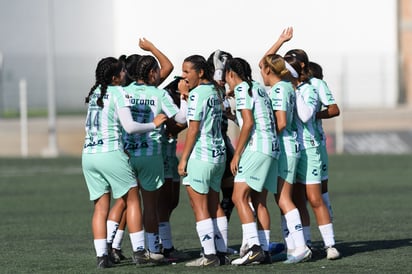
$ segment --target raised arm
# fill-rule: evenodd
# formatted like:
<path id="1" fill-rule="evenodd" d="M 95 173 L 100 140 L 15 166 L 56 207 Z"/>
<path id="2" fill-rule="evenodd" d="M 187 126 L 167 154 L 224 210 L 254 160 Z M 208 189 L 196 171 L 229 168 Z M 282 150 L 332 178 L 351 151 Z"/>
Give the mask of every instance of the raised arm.
<path id="1" fill-rule="evenodd" d="M 173 64 L 171 62 L 166 55 L 159 50 L 154 44 L 145 38 L 140 38 L 139 41 L 139 47 L 145 51 L 149 51 L 155 56 L 159 63 L 160 67 L 160 79 L 159 84 L 161 84 L 170 74 L 174 68 Z"/>
<path id="2" fill-rule="evenodd" d="M 281 34 L 277 40 L 264 55 L 261 60 L 260 63 L 261 63 L 264 58 L 268 55 L 273 54 L 275 54 L 285 42 L 289 41 L 293 36 L 293 29 L 292 27 L 288 27 L 284 29 Z"/>

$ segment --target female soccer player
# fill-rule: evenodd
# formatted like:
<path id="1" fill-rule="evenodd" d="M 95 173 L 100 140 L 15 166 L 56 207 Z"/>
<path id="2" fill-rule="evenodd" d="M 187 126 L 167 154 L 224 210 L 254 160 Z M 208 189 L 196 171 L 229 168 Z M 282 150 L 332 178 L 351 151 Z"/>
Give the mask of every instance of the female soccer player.
<path id="1" fill-rule="evenodd" d="M 149 251 L 160 255 L 158 211 L 160 189 L 164 183 L 164 173 L 162 149 L 162 135 L 161 131 L 165 128 L 160 128 L 144 134 L 125 134 L 124 138 L 125 148 L 130 156 L 130 162 L 133 169 L 139 182 L 143 203 L 143 212 L 144 226 L 147 238 L 148 247 Z M 186 113 L 187 105 L 185 100 L 181 100 L 180 109 L 174 104 L 173 100 L 165 90 L 157 88 L 160 78 L 160 68 L 158 63 L 154 57 L 149 55 L 141 56 L 136 66 L 136 81 L 124 88 L 130 96 L 132 116 L 135 121 L 140 122 L 150 121 L 157 115 L 164 112 L 168 118 L 173 118 L 179 123 L 184 124 L 186 121 Z"/>
<path id="2" fill-rule="evenodd" d="M 164 167 L 164 183 L 160 190 L 159 197 L 158 211 L 159 219 L 159 237 L 161 242 L 163 254 L 168 261 L 177 261 L 188 257 L 185 253 L 181 252 L 175 248 L 172 238 L 172 228 L 170 223 L 170 219 L 173 211 L 178 206 L 180 194 L 180 177 L 177 171 L 178 161 L 176 153 L 178 134 L 187 127 L 186 123 L 182 124 L 178 123 L 173 119 L 168 119 L 165 123 L 165 129 L 162 133 L 162 151 Z M 187 94 L 179 90 L 178 86 L 181 79 L 177 77 L 164 88 L 173 100 L 176 105 L 180 108 L 182 95 L 187 100 Z"/>
<path id="3" fill-rule="evenodd" d="M 229 103 L 226 98 L 225 89 L 225 72 L 224 70 L 226 62 L 233 57 L 230 53 L 219 50 L 215 50 L 209 57 L 207 61 L 214 69 L 213 79 L 222 87 L 223 94 L 221 95 L 224 99 L 224 109 L 222 117 L 222 132 L 223 138 L 225 142 L 226 152 L 226 165 L 224 174 L 223 174 L 221 187 L 222 193 L 221 207 L 222 207 L 229 222 L 234 205 L 232 201 L 233 187 L 233 183 L 234 177 L 230 169 L 230 163 L 232 159 L 234 151 L 234 148 L 230 139 L 227 134 L 229 123 L 229 119 L 234 115 L 231 115 L 232 110 L 231 109 Z"/>
<path id="4" fill-rule="evenodd" d="M 296 89 L 296 99 L 298 118 L 297 122 L 298 134 L 297 139 L 301 148 L 301 157 L 298 163 L 297 172 L 297 183 L 294 187 L 294 201 L 300 212 L 303 226 L 309 227 L 309 216 L 305 217 L 306 205 L 306 199 L 309 201 L 317 221 L 318 226 L 322 237 L 327 255 L 327 259 L 338 259 L 341 255 L 335 247 L 334 230 L 328 210 L 322 198 L 321 183 L 321 172 L 322 164 L 319 147 L 321 142 L 321 137 L 317 128 L 316 112 L 320 109 L 319 105 L 320 103 L 317 90 L 310 84 L 309 75 L 309 60 L 305 51 L 298 49 L 288 50 L 285 56 L 285 60 L 291 64 L 298 62 L 301 67 Z M 305 240 L 308 240 L 305 234 Z"/>
<path id="5" fill-rule="evenodd" d="M 225 168 L 225 144 L 221 133 L 222 113 L 222 99 L 219 95 L 219 86 L 213 79 L 212 69 L 203 56 L 193 55 L 185 59 L 182 66 L 182 84 L 186 84 L 186 89 L 190 90 L 188 102 L 188 111 L 187 115 L 188 127 L 184 147 L 178 167 L 178 172 L 183 177 L 183 181 L 190 199 L 196 222 L 196 228 L 203 250 L 203 256 L 185 264 L 189 266 L 218 266 L 228 262 L 225 255 L 227 251 L 227 219 L 220 205 L 219 196 L 222 176 Z"/>
<path id="6" fill-rule="evenodd" d="M 318 123 L 318 129 L 322 140 L 320 148 L 321 153 L 322 167 L 322 197 L 329 211 L 332 221 L 333 219 L 333 213 L 328 190 L 328 170 L 329 164 L 328 159 L 328 155 L 326 143 L 326 135 L 323 129 L 322 123 L 322 119 L 329 119 L 334 117 L 339 116 L 340 112 L 339 108 L 336 102 L 332 93 L 327 84 L 323 79 L 323 71 L 322 67 L 318 64 L 314 62 L 309 62 L 309 69 L 311 77 L 310 80 L 312 85 L 316 88 L 318 92 L 321 105 L 319 106 L 322 108 L 317 111 L 316 116 Z"/>
<path id="7" fill-rule="evenodd" d="M 274 118 L 270 98 L 263 87 L 252 79 L 250 65 L 243 59 L 237 57 L 227 61 L 225 78 L 231 90 L 235 91 L 236 113 L 240 128 L 240 133 L 237 146 L 231 164 L 231 170 L 235 176 L 233 194 L 232 198 L 238 212 L 242 226 L 243 237 L 242 242 L 242 247 L 247 246 L 247 250 L 241 253 L 239 258 L 232 261 L 233 265 L 244 265 L 264 261 L 266 256 L 264 251 L 268 251 L 270 231 L 270 217 L 266 205 L 267 190 L 276 194 L 277 166 L 277 161 L 279 150 Z M 256 212 L 259 229 L 263 231 L 263 235 L 258 235 L 258 230 L 252 210 L 248 203 L 250 199 Z"/>
<path id="8" fill-rule="evenodd" d="M 110 207 L 110 191 L 115 199 L 121 199 L 128 208 L 127 217 L 134 259 L 137 264 L 148 262 L 152 260 L 149 253 L 145 248 L 144 235 L 142 223 L 142 216 L 137 186 L 134 174 L 129 165 L 127 156 L 124 152 L 121 137 L 122 128 L 129 133 L 142 133 L 151 131 L 162 124 L 166 118 L 163 114 L 156 117 L 149 123 L 142 124 L 133 121 L 130 110 L 129 95 L 120 87 L 124 81 L 125 73 L 122 62 L 112 57 L 107 57 L 99 61 L 96 70 L 96 81 L 85 100 L 88 105 L 88 109 L 85 128 L 86 134 L 82 155 L 82 168 L 90 196 L 90 200 L 94 201 L 94 211 L 92 221 L 92 228 L 98 268 L 106 268 L 111 266 L 111 262 L 108 258 L 108 253 L 106 240 L 107 232 L 106 223 Z"/>
<path id="9" fill-rule="evenodd" d="M 118 200 L 113 207 L 108 218 L 107 225 L 107 240 L 110 250 L 111 248 L 110 256 L 112 261 L 119 264 L 121 260 L 126 259 L 121 250 L 122 241 L 126 224 L 126 210 L 124 210 L 125 206 L 120 199 Z M 158 61 L 160 66 L 160 76 L 159 85 L 168 77 L 173 69 L 173 65 L 165 54 L 158 49 L 152 42 L 142 37 L 139 41 L 139 47 L 143 50 L 152 53 Z M 138 54 L 133 54 L 128 56 L 122 55 L 119 59 L 125 63 L 126 75 L 123 86 L 125 87 L 136 81 L 136 65 L 141 56 Z M 120 223 L 113 220 L 117 220 L 119 215 L 122 215 Z"/>
<path id="10" fill-rule="evenodd" d="M 278 54 L 269 54 L 264 56 L 260 63 L 261 73 L 265 85 L 271 87 L 269 92 L 272 102 L 272 106 L 276 119 L 277 132 L 279 137 L 280 149 L 280 155 L 278 165 L 277 193 L 275 196 L 276 201 L 281 211 L 281 223 L 283 236 L 287 245 L 288 255 L 285 263 L 297 263 L 311 258 L 311 250 L 306 246 L 299 212 L 292 200 L 293 187 L 296 177 L 296 167 L 300 156 L 299 145 L 296 138 L 297 136 L 296 108 L 295 104 L 296 98 L 294 88 L 291 82 L 291 77 L 298 77 L 296 70 L 292 67 Z"/>

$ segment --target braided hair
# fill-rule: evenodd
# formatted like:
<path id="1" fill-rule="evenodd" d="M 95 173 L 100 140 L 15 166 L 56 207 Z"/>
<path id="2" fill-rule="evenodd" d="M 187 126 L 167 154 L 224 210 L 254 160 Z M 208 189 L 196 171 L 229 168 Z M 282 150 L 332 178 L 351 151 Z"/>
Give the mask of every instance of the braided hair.
<path id="1" fill-rule="evenodd" d="M 237 57 L 230 59 L 227 62 L 225 67 L 226 71 L 232 71 L 236 73 L 242 81 L 245 81 L 248 85 L 249 86 L 248 93 L 251 97 L 252 95 L 252 88 L 253 84 L 252 73 L 251 67 L 247 61 L 241 58 Z"/>
<path id="2" fill-rule="evenodd" d="M 151 79 L 149 77 L 151 71 L 154 70 L 159 69 L 159 65 L 157 61 L 153 56 L 149 55 L 144 55 L 139 58 L 136 64 L 135 71 L 135 77 L 136 81 L 139 80 L 143 81 L 146 84 L 158 84 L 156 83 L 151 83 Z"/>
<path id="3" fill-rule="evenodd" d="M 125 63 L 126 73 L 125 86 L 127 86 L 131 83 L 135 81 L 136 81 L 136 66 L 141 56 L 142 55 L 137 54 L 133 54 L 128 56 L 125 59 Z"/>
<path id="4" fill-rule="evenodd" d="M 117 59 L 113 57 L 108 57 L 101 59 L 98 63 L 95 73 L 96 82 L 95 83 L 90 90 L 88 95 L 85 99 L 85 103 L 89 103 L 90 97 L 93 93 L 96 88 L 100 86 L 101 93 L 97 101 L 97 105 L 103 108 L 104 106 L 103 99 L 107 92 L 107 87 L 112 84 L 112 80 L 114 76 L 118 77 L 123 69 L 123 63 Z"/>

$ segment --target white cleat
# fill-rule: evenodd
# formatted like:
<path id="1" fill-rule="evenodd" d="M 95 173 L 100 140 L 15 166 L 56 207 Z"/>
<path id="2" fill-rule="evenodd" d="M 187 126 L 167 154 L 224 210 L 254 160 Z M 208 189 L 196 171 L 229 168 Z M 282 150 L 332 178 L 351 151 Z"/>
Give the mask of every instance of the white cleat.
<path id="1" fill-rule="evenodd" d="M 244 255 L 239 258 L 232 260 L 231 264 L 234 265 L 245 265 L 254 264 L 262 262 L 265 258 L 265 254 L 261 247 L 258 245 L 253 245 Z"/>
<path id="2" fill-rule="evenodd" d="M 341 255 L 337 249 L 335 247 L 331 246 L 330 247 L 326 247 L 326 254 L 327 254 L 326 258 L 329 260 L 335 260 L 340 258 L 341 256 Z"/>
<path id="3" fill-rule="evenodd" d="M 303 251 L 296 251 L 296 250 L 292 253 L 287 255 L 287 260 L 283 262 L 286 264 L 296 264 L 294 263 L 304 262 L 310 259 L 311 259 L 312 253 L 312 252 L 306 245 L 305 248 L 304 247 Z"/>

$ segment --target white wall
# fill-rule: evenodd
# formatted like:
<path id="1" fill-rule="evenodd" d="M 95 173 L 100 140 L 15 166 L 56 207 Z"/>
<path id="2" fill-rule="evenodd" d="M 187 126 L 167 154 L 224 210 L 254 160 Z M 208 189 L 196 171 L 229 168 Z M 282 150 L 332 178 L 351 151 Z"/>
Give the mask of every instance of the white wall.
<path id="1" fill-rule="evenodd" d="M 28 78 L 29 108 L 45 108 L 47 104 L 46 72 L 47 22 L 47 5 L 52 2 L 54 17 L 54 38 L 57 111 L 83 108 L 83 100 L 94 80 L 94 70 L 98 60 L 109 55 L 117 56 L 141 51 L 137 46 L 138 37 L 147 37 L 169 56 L 175 66 L 174 75 L 180 74 L 181 60 L 192 54 L 208 55 L 218 47 L 246 59 L 251 63 L 256 81 L 260 79 L 257 63 L 261 56 L 277 38 L 284 27 L 293 26 L 295 30 L 294 38 L 279 51 L 280 55 L 292 48 L 304 48 L 308 53 L 310 58 L 324 66 L 325 79 L 334 91 L 340 105 L 350 108 L 364 107 L 369 108 L 395 106 L 398 97 L 397 74 L 397 63 L 396 0 L 385 0 L 381 1 L 361 0 L 332 1 L 328 0 L 293 0 L 285 1 L 263 0 L 155 0 L 147 1 L 125 0 L 0 0 L 0 51 L 3 55 L 4 64 L 0 71 L 0 112 L 5 108 L 18 108 L 18 80 L 22 77 Z"/>
<path id="2" fill-rule="evenodd" d="M 49 11 L 54 22 L 52 37 L 53 35 L 56 98 L 58 110 L 81 109 L 84 105 L 84 98 L 93 84 L 94 78 L 94 71 L 98 60 L 104 56 L 111 55 L 114 51 L 113 4 L 112 0 L 72 0 L 68 1 L 54 0 L 0 0 L 0 50 L 4 59 L 3 66 L 0 70 L 0 117 L 2 112 L 18 109 L 18 83 L 21 78 L 27 79 L 29 109 L 45 109 L 47 105 L 47 70 L 46 63 Z"/>
<path id="3" fill-rule="evenodd" d="M 149 1 L 120 0 L 114 1 L 115 7 L 116 54 L 139 52 L 137 41 L 139 37 L 146 37 L 153 42 L 168 55 L 175 65 L 174 75 L 179 74 L 182 61 L 186 56 L 197 53 L 207 56 L 214 50 L 219 48 L 245 58 L 251 63 L 256 81 L 260 79 L 257 63 L 261 56 L 273 43 L 285 27 L 294 26 L 294 38 L 278 52 L 282 54 L 293 48 L 301 48 L 308 52 L 310 59 L 323 65 L 325 78 L 338 100 L 347 107 L 390 107 L 396 104 L 398 95 L 397 76 L 397 59 L 396 0 L 375 1 L 371 0 L 348 0 L 344 1 L 312 0 L 267 1 L 263 0 L 212 0 L 206 1 L 176 0 L 155 0 Z"/>

